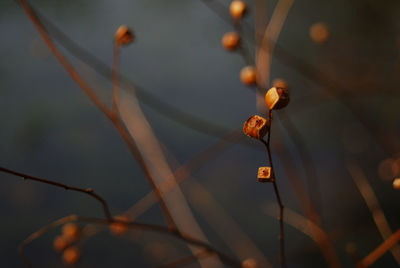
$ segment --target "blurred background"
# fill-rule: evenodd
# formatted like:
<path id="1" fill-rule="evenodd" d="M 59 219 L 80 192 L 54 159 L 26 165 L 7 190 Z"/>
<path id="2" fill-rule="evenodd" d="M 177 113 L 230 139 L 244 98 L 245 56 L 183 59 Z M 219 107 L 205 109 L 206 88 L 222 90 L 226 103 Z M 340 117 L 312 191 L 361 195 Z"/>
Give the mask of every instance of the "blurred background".
<path id="1" fill-rule="evenodd" d="M 294 0 L 277 43 L 276 55 L 272 58 L 271 79 L 282 78 L 290 84 L 291 102 L 284 112 L 276 111 L 271 139 L 278 186 L 285 206 L 294 215 L 304 215 L 292 180 L 303 186 L 321 218 L 321 225 L 332 241 L 342 267 L 354 266 L 353 258 L 366 256 L 384 240 L 360 191 L 360 187 L 368 183 L 376 194 L 381 210 L 374 206 L 372 210 L 383 212 L 393 232 L 400 228 L 400 192 L 392 187 L 393 179 L 400 176 L 400 94 L 400 3 L 394 0 L 384 1 L 340 1 Z M 255 91 L 241 83 L 239 73 L 245 63 L 239 54 L 225 51 L 221 45 L 221 35 L 235 29 L 200 0 L 184 1 L 127 1 L 35 1 L 30 2 L 46 19 L 62 31 L 72 40 L 111 67 L 114 32 L 122 23 L 131 27 L 136 36 L 135 43 L 122 49 L 120 73 L 137 85 L 137 95 L 143 111 L 167 155 L 171 166 L 176 168 L 216 142 L 229 131 L 241 129 L 245 120 L 257 113 Z M 0 165 L 21 172 L 84 188 L 92 187 L 107 200 L 114 215 L 127 210 L 152 189 L 114 127 L 71 79 L 52 55 L 18 4 L 10 0 L 1 0 L 0 5 L 0 78 Z M 234 257 L 233 242 L 240 248 L 243 236 L 275 267 L 279 266 L 279 226 L 276 217 L 278 211 L 272 185 L 258 183 L 257 178 L 258 167 L 268 165 L 264 145 L 244 136 L 194 170 L 181 186 L 196 219 L 210 242 L 222 251 Z M 0 262 L 2 267 L 24 267 L 16 248 L 28 235 L 54 220 L 70 214 L 103 217 L 99 204 L 87 196 L 0 173 L 0 191 Z M 81 244 L 82 259 L 75 267 L 152 267 L 191 254 L 185 244 L 168 236 L 146 232 L 132 231 L 123 236 L 115 236 L 105 229 Z M 288 222 L 284 227 L 288 267 L 328 267 L 327 263 L 316 242 Z M 53 238 L 61 232 L 57 227 L 26 247 L 26 254 L 35 267 L 64 267 L 60 254 L 53 251 Z M 110 103 L 111 83 L 83 61 L 62 48 L 77 69 L 103 99 Z M 248 1 L 249 12 L 242 30 L 249 49 L 254 57 L 254 2 Z M 165 224 L 160 208 L 156 204 L 137 219 L 142 222 Z M 310 28 L 321 21 L 328 31 L 328 39 L 317 43 L 310 35 Z M 399 267 L 394 257 L 389 251 L 373 267 Z M 277 1 L 268 1 L 266 10 L 270 18 Z M 229 1 L 220 1 L 224 7 L 222 16 L 228 16 Z M 162 101 L 162 105 L 146 97 L 149 93 Z M 170 105 L 183 113 L 176 113 L 162 106 Z M 203 119 L 201 124 L 189 116 Z M 294 220 L 294 225 L 301 225 L 301 220 Z M 199 267 L 196 263 L 187 267 Z"/>

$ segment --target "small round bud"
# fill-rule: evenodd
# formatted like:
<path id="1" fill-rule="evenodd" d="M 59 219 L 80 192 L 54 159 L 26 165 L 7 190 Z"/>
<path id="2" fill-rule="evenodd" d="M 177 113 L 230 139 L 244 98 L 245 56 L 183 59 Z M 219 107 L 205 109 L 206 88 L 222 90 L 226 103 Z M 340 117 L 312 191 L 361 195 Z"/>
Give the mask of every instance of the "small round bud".
<path id="1" fill-rule="evenodd" d="M 115 34 L 115 41 L 118 45 L 123 46 L 121 45 L 126 45 L 130 43 L 134 40 L 134 36 L 130 29 L 125 25 L 121 25 L 118 29 Z"/>
<path id="2" fill-rule="evenodd" d="M 72 265 L 76 264 L 79 260 L 81 255 L 79 249 L 76 247 L 72 246 L 64 250 L 62 258 L 63 258 L 64 263 L 68 265 Z"/>
<path id="3" fill-rule="evenodd" d="M 242 261 L 242 267 L 245 268 L 256 268 L 258 267 L 257 262 L 255 259 L 251 258 L 248 258 Z"/>
<path id="4" fill-rule="evenodd" d="M 243 68 L 242 69 L 240 73 L 240 78 L 242 82 L 243 83 L 247 85 L 251 85 L 256 83 L 257 73 L 256 68 L 252 66 L 247 66 Z"/>
<path id="5" fill-rule="evenodd" d="M 268 120 L 262 117 L 257 115 L 253 115 L 246 121 L 245 121 L 243 129 L 244 132 L 247 136 L 258 139 L 262 139 L 267 133 L 270 125 L 269 124 Z"/>
<path id="6" fill-rule="evenodd" d="M 73 223 L 66 223 L 62 228 L 62 233 L 64 238 L 68 240 L 73 241 L 77 240 L 80 234 L 80 230 L 77 224 Z"/>
<path id="7" fill-rule="evenodd" d="M 121 235 L 125 234 L 128 230 L 128 226 L 126 224 L 117 222 L 113 222 L 115 223 L 110 224 L 110 231 L 115 235 Z M 124 221 L 129 222 L 129 219 L 125 216 L 117 216 L 113 218 L 119 221 Z"/>
<path id="8" fill-rule="evenodd" d="M 315 43 L 319 43 L 320 44 L 324 43 L 328 40 L 330 33 L 328 28 L 326 24 L 321 22 L 317 22 L 319 23 L 315 23 L 311 26 L 309 31 L 310 37 Z"/>
<path id="9" fill-rule="evenodd" d="M 224 35 L 222 38 L 222 43 L 223 47 L 227 50 L 233 50 L 237 48 L 240 42 L 240 38 L 238 34 L 235 32 L 229 32 L 225 34 Z"/>
<path id="10" fill-rule="evenodd" d="M 393 181 L 393 188 L 397 190 L 400 190 L 400 178 L 395 178 Z"/>
<path id="11" fill-rule="evenodd" d="M 235 0 L 231 2 L 230 7 L 230 13 L 232 17 L 236 20 L 237 20 L 241 19 L 244 15 L 246 11 L 246 3 L 240 0 Z"/>
<path id="12" fill-rule="evenodd" d="M 58 252 L 62 252 L 69 244 L 68 240 L 63 236 L 58 236 L 54 238 L 53 245 L 54 249 Z"/>

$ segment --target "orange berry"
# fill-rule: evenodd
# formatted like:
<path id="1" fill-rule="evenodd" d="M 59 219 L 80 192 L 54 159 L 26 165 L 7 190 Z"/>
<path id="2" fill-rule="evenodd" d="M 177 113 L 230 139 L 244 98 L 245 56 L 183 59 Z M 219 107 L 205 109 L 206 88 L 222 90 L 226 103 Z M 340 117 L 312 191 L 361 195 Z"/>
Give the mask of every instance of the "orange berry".
<path id="1" fill-rule="evenodd" d="M 242 265 L 243 268 L 256 268 L 258 267 L 257 262 L 255 259 L 251 258 L 246 258 L 248 259 L 243 260 Z"/>
<path id="2" fill-rule="evenodd" d="M 126 45 L 130 43 L 134 40 L 134 36 L 130 29 L 125 25 L 121 25 L 117 30 L 115 34 L 115 42 L 119 45 Z"/>
<path id="3" fill-rule="evenodd" d="M 110 231 L 115 235 L 121 235 L 125 234 L 128 230 L 128 226 L 125 224 L 121 223 L 118 223 L 114 222 L 116 223 L 111 223 L 109 229 L 110 227 Z M 114 219 L 120 221 L 124 221 L 129 222 L 129 219 L 125 216 L 118 216 L 114 217 Z"/>
<path id="4" fill-rule="evenodd" d="M 64 250 L 62 258 L 63 258 L 64 263 L 65 263 L 68 265 L 73 265 L 77 263 L 80 258 L 80 252 L 78 248 L 73 246 Z"/>
<path id="5" fill-rule="evenodd" d="M 315 23 L 311 26 L 309 31 L 310 37 L 315 43 L 319 43 L 320 44 L 324 43 L 328 40 L 330 33 L 328 28 L 326 24 L 321 22 L 317 22 L 319 23 Z"/>
<path id="6" fill-rule="evenodd" d="M 53 246 L 56 251 L 60 252 L 64 250 L 68 245 L 69 243 L 67 239 L 65 237 L 61 236 L 56 236 L 53 242 Z"/>
<path id="7" fill-rule="evenodd" d="M 247 66 L 243 68 L 242 69 L 240 73 L 240 78 L 242 82 L 243 83 L 247 85 L 251 85 L 255 83 L 256 81 L 257 74 L 255 67 L 251 66 Z"/>
<path id="8" fill-rule="evenodd" d="M 400 178 L 395 178 L 393 181 L 393 188 L 397 190 L 400 190 Z"/>
<path id="9" fill-rule="evenodd" d="M 232 17 L 236 20 L 237 20 L 241 19 L 244 15 L 246 10 L 246 3 L 240 0 L 235 0 L 231 2 L 230 7 L 230 13 Z"/>
<path id="10" fill-rule="evenodd" d="M 222 43 L 223 47 L 227 50 L 233 50 L 237 48 L 239 44 L 240 40 L 240 38 L 238 34 L 234 32 L 229 32 L 225 34 L 224 35 L 222 38 Z"/>
<path id="11" fill-rule="evenodd" d="M 62 233 L 65 238 L 70 240 L 73 241 L 77 240 L 79 236 L 80 232 L 80 230 L 77 224 L 73 223 L 66 223 L 62 228 Z"/>

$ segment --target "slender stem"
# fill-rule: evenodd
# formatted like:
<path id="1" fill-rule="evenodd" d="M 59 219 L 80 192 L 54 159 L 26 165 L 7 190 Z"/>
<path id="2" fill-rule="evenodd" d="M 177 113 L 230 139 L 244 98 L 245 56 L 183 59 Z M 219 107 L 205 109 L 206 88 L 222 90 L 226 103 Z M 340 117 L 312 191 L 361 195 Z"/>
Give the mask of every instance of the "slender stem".
<path id="1" fill-rule="evenodd" d="M 51 185 L 68 190 L 84 193 L 96 199 L 101 203 L 103 207 L 104 213 L 107 219 L 111 220 L 112 218 L 107 202 L 100 195 L 96 194 L 92 188 L 85 189 L 67 185 L 50 180 L 37 177 L 36 177 L 16 171 L 12 170 L 2 167 L 0 167 L 0 172 L 8 173 L 21 178 L 36 181 L 42 183 Z"/>
<path id="2" fill-rule="evenodd" d="M 119 71 L 120 51 L 120 45 L 116 42 L 114 42 L 113 50 L 112 65 L 112 110 L 114 114 L 118 114 L 119 99 L 118 95 L 119 81 Z"/>
<path id="3" fill-rule="evenodd" d="M 175 225 L 169 210 L 165 202 L 162 197 L 161 193 L 155 182 L 149 169 L 135 143 L 125 128 L 122 122 L 100 99 L 77 72 L 72 65 L 56 46 L 48 34 L 46 30 L 35 13 L 26 0 L 18 0 L 20 4 L 39 33 L 53 54 L 71 77 L 77 84 L 89 97 L 98 108 L 109 118 L 125 142 L 144 173 L 146 178 L 153 189 L 159 202 L 164 215 L 170 227 L 175 229 Z"/>
<path id="4" fill-rule="evenodd" d="M 274 190 L 280 210 L 278 219 L 280 228 L 279 240 L 280 242 L 280 257 L 281 267 L 284 268 L 286 267 L 285 249 L 284 232 L 284 219 L 283 221 L 284 213 L 284 207 L 278 188 L 276 181 L 275 172 L 274 173 L 273 161 L 270 148 L 271 126 L 270 124 L 269 130 L 267 136 L 267 142 L 263 139 L 259 140 L 265 145 L 268 157 L 268 160 L 270 164 L 271 168 L 272 181 Z M 268 119 L 271 125 L 272 121 L 272 110 L 268 110 Z"/>

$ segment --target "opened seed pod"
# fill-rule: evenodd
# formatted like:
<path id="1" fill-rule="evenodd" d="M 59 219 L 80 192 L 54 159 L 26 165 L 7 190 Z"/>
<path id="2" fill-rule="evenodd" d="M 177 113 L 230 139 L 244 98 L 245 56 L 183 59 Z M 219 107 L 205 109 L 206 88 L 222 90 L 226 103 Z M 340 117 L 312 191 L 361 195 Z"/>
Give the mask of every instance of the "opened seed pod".
<path id="1" fill-rule="evenodd" d="M 258 172 L 258 181 L 261 182 L 272 182 L 273 180 L 273 178 L 271 172 L 271 167 L 259 167 Z"/>
<path id="2" fill-rule="evenodd" d="M 134 40 L 134 36 L 130 29 L 125 25 L 121 25 L 118 29 L 115 34 L 115 42 L 119 45 L 126 45 L 130 43 Z"/>
<path id="3" fill-rule="evenodd" d="M 289 92 L 287 88 L 288 87 L 276 87 L 274 86 L 268 90 L 266 94 L 265 99 L 267 105 L 270 110 L 274 109 L 276 110 L 281 109 L 287 106 L 290 100 L 289 96 Z"/>
<path id="4" fill-rule="evenodd" d="M 252 115 L 244 124 L 243 131 L 247 136 L 252 137 L 258 139 L 262 139 L 267 133 L 269 128 L 269 124 L 268 120 L 262 117 L 257 115 Z"/>

